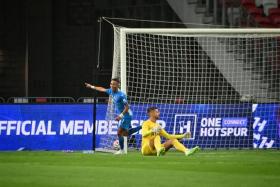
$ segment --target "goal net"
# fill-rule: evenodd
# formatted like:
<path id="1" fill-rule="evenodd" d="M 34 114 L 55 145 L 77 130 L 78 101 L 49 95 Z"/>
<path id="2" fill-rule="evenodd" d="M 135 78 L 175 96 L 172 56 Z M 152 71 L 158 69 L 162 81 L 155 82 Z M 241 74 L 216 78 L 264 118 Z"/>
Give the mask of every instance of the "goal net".
<path id="1" fill-rule="evenodd" d="M 280 34 L 279 29 L 136 29 L 114 27 L 114 56 L 112 77 L 119 77 L 121 81 L 121 90 L 127 93 L 133 115 L 132 127 L 140 125 L 147 118 L 146 109 L 151 106 L 157 106 L 161 113 L 161 118 L 158 122 L 169 133 L 174 134 L 190 132 L 192 138 L 183 140 L 184 145 L 190 148 L 197 145 L 203 148 L 274 148 L 279 147 L 280 125 L 279 121 L 280 109 L 280 42 L 279 38 Z M 101 137 L 99 147 L 114 148 L 114 142 L 117 138 L 116 134 Z M 140 148 L 141 142 L 141 131 L 135 135 L 128 137 L 128 147 Z M 115 116 L 113 106 L 109 102 L 107 114 L 107 120 L 113 120 Z"/>

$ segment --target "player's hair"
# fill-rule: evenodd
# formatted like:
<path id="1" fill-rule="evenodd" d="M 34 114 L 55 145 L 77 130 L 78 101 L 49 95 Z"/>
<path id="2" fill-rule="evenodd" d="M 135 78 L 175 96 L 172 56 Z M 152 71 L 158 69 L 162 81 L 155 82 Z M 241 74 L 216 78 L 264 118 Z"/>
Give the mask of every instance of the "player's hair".
<path id="1" fill-rule="evenodd" d="M 154 107 L 149 107 L 147 110 L 148 115 L 150 112 L 155 110 L 158 109 L 157 107 L 153 106 Z"/>
<path id="2" fill-rule="evenodd" d="M 117 78 L 112 78 L 111 81 L 115 81 L 119 83 L 120 83 L 120 80 Z"/>

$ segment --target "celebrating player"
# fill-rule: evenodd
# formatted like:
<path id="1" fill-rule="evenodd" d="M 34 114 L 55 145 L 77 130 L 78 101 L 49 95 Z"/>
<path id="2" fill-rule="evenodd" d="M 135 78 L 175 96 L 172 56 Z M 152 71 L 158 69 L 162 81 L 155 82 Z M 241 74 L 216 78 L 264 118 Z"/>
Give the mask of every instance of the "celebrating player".
<path id="1" fill-rule="evenodd" d="M 162 130 L 161 126 L 155 121 L 159 119 L 160 113 L 157 107 L 151 107 L 147 109 L 148 116 L 149 114 L 149 119 L 144 122 L 142 126 L 142 146 L 141 151 L 143 155 L 155 155 L 159 156 L 164 155 L 164 153 L 168 151 L 170 148 L 175 147 L 175 149 L 182 152 L 187 156 L 189 156 L 199 150 L 199 147 L 197 146 L 191 149 L 187 149 L 183 144 L 178 141 L 178 139 L 186 138 L 190 138 L 190 133 L 188 132 L 184 134 L 178 135 L 174 135 L 168 134 L 163 128 Z M 161 136 L 165 137 L 167 140 L 165 143 L 161 144 Z"/>
<path id="2" fill-rule="evenodd" d="M 107 93 L 108 95 L 112 96 L 113 103 L 116 108 L 116 113 L 117 111 L 119 115 L 114 119 L 118 121 L 119 121 L 118 131 L 117 133 L 119 141 L 120 146 L 120 150 L 115 153 L 116 154 L 124 154 L 124 140 L 123 136 L 128 136 L 140 130 L 142 126 L 139 126 L 135 128 L 131 128 L 132 112 L 129 107 L 126 94 L 119 90 L 119 86 L 120 82 L 119 80 L 114 78 L 111 81 L 109 90 L 102 87 L 94 86 L 88 83 L 85 83 L 85 86 L 88 88 Z"/>

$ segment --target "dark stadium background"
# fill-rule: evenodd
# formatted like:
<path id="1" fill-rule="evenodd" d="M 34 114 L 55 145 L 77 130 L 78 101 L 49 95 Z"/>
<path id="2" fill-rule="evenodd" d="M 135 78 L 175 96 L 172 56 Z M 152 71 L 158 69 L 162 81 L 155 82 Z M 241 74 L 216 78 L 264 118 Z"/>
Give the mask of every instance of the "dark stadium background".
<path id="1" fill-rule="evenodd" d="M 142 1 L 132 0 L 36 0 L 0 0 L 0 96 L 6 100 L 10 97 L 20 97 L 24 96 L 33 97 L 41 96 L 56 97 L 63 97 L 67 96 L 75 98 L 91 96 L 92 92 L 84 88 L 83 81 L 92 82 L 96 74 L 99 81 L 97 83 L 103 86 L 107 86 L 111 77 L 112 61 L 112 48 L 113 38 L 112 27 L 108 24 L 103 24 L 102 29 L 102 37 L 100 61 L 101 65 L 98 73 L 96 70 L 97 59 L 98 25 L 97 21 L 100 16 L 133 18 L 172 21 L 179 21 L 176 15 L 165 0 L 144 0 Z M 152 27 L 155 25 L 148 23 L 124 23 L 128 26 L 141 26 Z M 172 27 L 172 23 L 167 26 Z M 97 96 L 105 96 L 101 94 Z"/>

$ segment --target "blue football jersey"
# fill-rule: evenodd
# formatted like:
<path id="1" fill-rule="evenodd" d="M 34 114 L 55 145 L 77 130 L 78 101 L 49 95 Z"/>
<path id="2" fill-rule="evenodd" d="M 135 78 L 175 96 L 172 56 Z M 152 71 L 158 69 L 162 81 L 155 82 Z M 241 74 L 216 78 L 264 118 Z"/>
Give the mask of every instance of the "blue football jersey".
<path id="1" fill-rule="evenodd" d="M 113 92 L 111 88 L 110 88 L 106 90 L 106 93 L 111 96 L 112 96 L 113 103 L 115 107 L 116 113 L 118 114 L 122 113 L 125 107 L 128 103 L 126 94 L 123 92 L 119 90 L 115 92 Z M 129 109 L 128 113 L 124 114 L 124 117 L 131 117 L 132 115 L 132 111 Z"/>

